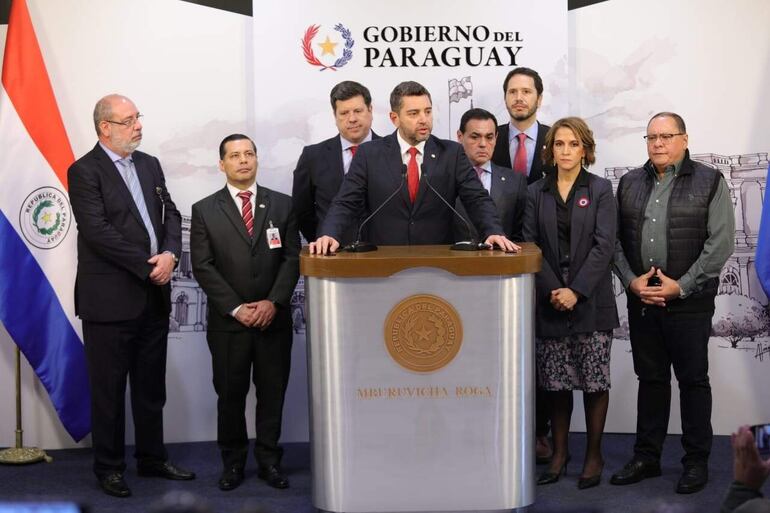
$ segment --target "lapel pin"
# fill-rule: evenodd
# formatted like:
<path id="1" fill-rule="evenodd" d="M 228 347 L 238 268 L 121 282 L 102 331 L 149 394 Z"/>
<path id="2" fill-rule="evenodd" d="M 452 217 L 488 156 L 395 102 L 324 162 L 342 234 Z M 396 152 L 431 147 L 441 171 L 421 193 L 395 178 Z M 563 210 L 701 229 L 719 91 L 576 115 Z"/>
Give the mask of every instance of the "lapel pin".
<path id="1" fill-rule="evenodd" d="M 590 200 L 586 197 L 582 197 L 578 199 L 578 203 L 577 201 L 579 207 L 583 208 L 587 207 L 590 203 Z"/>
<path id="2" fill-rule="evenodd" d="M 263 204 L 259 204 L 259 208 L 260 208 L 264 209 L 265 207 L 265 205 Z"/>
<path id="3" fill-rule="evenodd" d="M 501 180 L 504 181 L 507 179 L 503 176 L 502 178 L 501 176 Z"/>
<path id="4" fill-rule="evenodd" d="M 431 158 L 435 159 L 436 158 L 435 154 L 431 154 Z"/>

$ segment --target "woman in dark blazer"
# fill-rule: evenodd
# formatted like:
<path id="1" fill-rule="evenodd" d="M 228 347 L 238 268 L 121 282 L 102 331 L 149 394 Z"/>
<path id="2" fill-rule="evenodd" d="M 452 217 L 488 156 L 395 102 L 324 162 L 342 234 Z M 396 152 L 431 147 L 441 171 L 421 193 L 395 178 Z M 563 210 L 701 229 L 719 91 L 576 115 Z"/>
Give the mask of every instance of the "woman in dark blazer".
<path id="1" fill-rule="evenodd" d="M 567 442 L 572 410 L 572 390 L 583 390 L 587 435 L 587 449 L 578 488 L 588 488 L 599 484 L 604 462 L 601 453 L 601 440 L 607 412 L 610 386 L 609 363 L 613 329 L 619 325 L 613 290 L 610 265 L 615 244 L 617 216 L 611 184 L 608 180 L 588 172 L 585 167 L 595 162 L 595 145 L 592 133 L 582 118 L 569 117 L 557 121 L 547 133 L 543 156 L 545 164 L 557 169 L 529 186 L 524 223 L 524 239 L 540 246 L 543 256 L 542 270 L 536 275 L 536 353 L 538 384 L 549 395 L 554 449 L 549 469 L 538 478 L 538 485 L 557 482 L 569 459 Z"/>

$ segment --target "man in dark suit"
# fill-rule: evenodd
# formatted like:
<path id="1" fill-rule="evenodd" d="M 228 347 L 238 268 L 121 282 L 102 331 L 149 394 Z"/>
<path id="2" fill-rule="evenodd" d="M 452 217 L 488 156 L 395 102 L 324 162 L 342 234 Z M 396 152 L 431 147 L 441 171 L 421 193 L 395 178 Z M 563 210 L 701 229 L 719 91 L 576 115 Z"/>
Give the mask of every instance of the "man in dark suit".
<path id="1" fill-rule="evenodd" d="M 525 174 L 530 185 L 550 170 L 543 162 L 541 153 L 545 142 L 545 136 L 550 127 L 537 121 L 537 111 L 542 102 L 543 82 L 538 73 L 530 68 L 519 67 L 510 71 L 504 80 L 503 87 L 505 103 L 510 116 L 510 122 L 498 126 L 498 139 L 492 159 L 495 164 L 512 169 L 517 172 Z"/>
<path id="2" fill-rule="evenodd" d="M 513 251 L 519 248 L 504 236 L 494 203 L 477 178 L 459 143 L 432 137 L 432 104 L 430 94 L 422 85 L 415 82 L 403 82 L 394 88 L 390 98 L 390 118 L 397 129 L 393 134 L 361 146 L 351 164 L 351 168 L 322 225 L 320 238 L 310 244 L 310 252 L 324 254 L 336 251 L 344 231 L 362 212 L 369 212 L 384 204 L 382 210 L 375 215 L 367 226 L 368 237 L 371 242 L 384 245 L 431 244 L 444 244 L 454 242 L 452 228 L 455 215 L 443 201 L 454 203 L 460 196 L 471 219 L 488 243 Z M 397 192 L 396 196 L 386 202 L 387 198 Z"/>
<path id="3" fill-rule="evenodd" d="M 330 100 L 339 134 L 322 142 L 304 147 L 293 176 L 292 201 L 300 230 L 308 242 L 317 238 L 320 225 L 349 168 L 354 155 L 361 144 L 380 137 L 371 131 L 372 117 L 371 92 L 364 86 L 354 81 L 344 81 L 334 86 L 330 94 Z M 346 243 L 353 242 L 357 235 L 358 223 L 353 223 L 340 237 L 341 242 Z"/>
<path id="4" fill-rule="evenodd" d="M 527 194 L 527 183 L 525 175 L 494 164 L 490 160 L 496 144 L 497 136 L 497 122 L 493 114 L 483 109 L 475 108 L 467 111 L 462 115 L 457 136 L 482 185 L 489 193 L 495 203 L 506 236 L 513 241 L 521 240 L 523 220 Z M 466 225 L 458 219 L 455 223 L 455 232 L 457 241 L 468 236 Z M 457 205 L 458 210 L 465 215 L 465 209 L 459 199 Z M 478 235 L 473 231 L 472 238 L 477 239 Z"/>
<path id="5" fill-rule="evenodd" d="M 536 182 L 552 169 L 544 164 L 542 157 L 542 150 L 545 145 L 545 137 L 550 127 L 537 121 L 537 111 L 542 102 L 543 86 L 542 79 L 536 71 L 525 67 L 519 67 L 509 71 L 503 83 L 504 99 L 511 121 L 498 127 L 498 138 L 492 158 L 492 162 L 503 167 L 511 167 L 515 172 L 527 175 L 527 184 Z M 546 463 L 550 461 L 552 450 L 547 436 L 550 431 L 547 400 L 542 391 L 538 388 L 536 400 L 536 459 L 538 463 Z"/>
<path id="6" fill-rule="evenodd" d="M 274 488 L 286 488 L 290 485 L 280 466 L 282 450 L 279 445 L 284 397 L 289 375 L 293 331 L 290 310 L 290 300 L 299 275 L 299 236 L 290 197 L 256 184 L 257 157 L 255 144 L 246 135 L 234 134 L 225 138 L 220 145 L 220 168 L 226 175 L 227 184 L 224 188 L 193 205 L 190 242 L 192 266 L 195 278 L 208 297 L 208 343 L 212 357 L 213 383 L 217 394 L 218 432 L 217 438 L 224 466 L 218 485 L 221 490 L 231 490 L 242 484 L 248 451 L 245 405 L 251 379 L 255 383 L 257 399 L 255 456 L 259 467 L 258 476 Z"/>
<path id="7" fill-rule="evenodd" d="M 165 374 L 170 305 L 170 278 L 181 249 L 181 217 L 167 191 L 161 166 L 156 158 L 136 150 L 142 139 L 141 115 L 132 101 L 120 95 L 110 95 L 99 100 L 94 111 L 94 121 L 99 141 L 92 150 L 73 164 L 68 171 L 69 195 L 78 228 L 78 266 L 75 293 L 76 312 L 83 321 L 83 331 L 92 397 L 92 436 L 95 460 L 94 471 L 105 494 L 127 498 L 131 493 L 123 478 L 126 380 L 129 376 L 139 475 L 181 480 L 193 479 L 195 474 L 169 464 L 163 441 L 163 407 L 165 403 Z"/>

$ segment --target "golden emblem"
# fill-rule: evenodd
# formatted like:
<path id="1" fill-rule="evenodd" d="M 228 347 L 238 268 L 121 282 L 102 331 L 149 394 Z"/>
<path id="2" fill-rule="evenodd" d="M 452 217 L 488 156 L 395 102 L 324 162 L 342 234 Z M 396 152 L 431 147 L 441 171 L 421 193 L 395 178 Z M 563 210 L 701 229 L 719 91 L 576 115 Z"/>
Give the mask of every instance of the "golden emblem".
<path id="1" fill-rule="evenodd" d="M 384 328 L 385 344 L 391 357 L 400 365 L 409 370 L 419 372 L 431 372 L 442 368 L 451 362 L 459 351 L 462 341 L 462 325 L 458 314 L 451 304 L 436 296 L 424 294 L 411 296 L 398 303 L 388 314 Z"/>

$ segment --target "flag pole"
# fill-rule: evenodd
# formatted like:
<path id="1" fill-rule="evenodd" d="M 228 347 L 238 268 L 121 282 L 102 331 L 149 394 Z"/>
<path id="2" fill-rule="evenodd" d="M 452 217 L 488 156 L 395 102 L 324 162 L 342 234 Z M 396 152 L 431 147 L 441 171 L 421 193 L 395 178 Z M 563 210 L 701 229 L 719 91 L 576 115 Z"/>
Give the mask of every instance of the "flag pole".
<path id="1" fill-rule="evenodd" d="M 44 451 L 36 447 L 23 447 L 23 436 L 21 406 L 21 354 L 18 346 L 15 346 L 15 366 L 16 418 L 15 447 L 5 449 L 0 451 L 0 464 L 18 464 L 16 465 L 36 463 L 42 461 L 51 462 L 52 458 L 47 455 Z"/>

